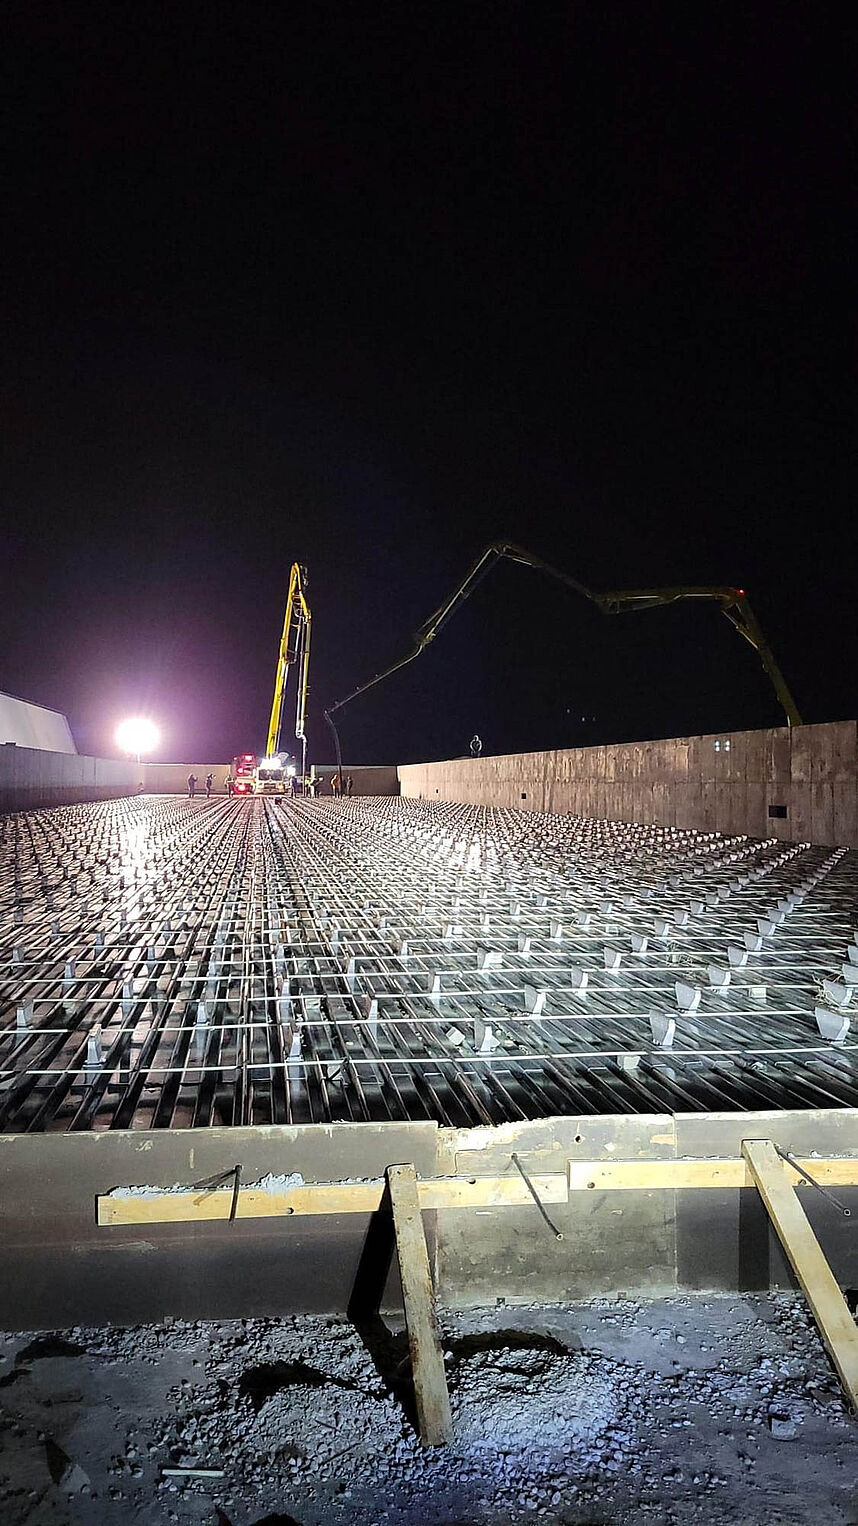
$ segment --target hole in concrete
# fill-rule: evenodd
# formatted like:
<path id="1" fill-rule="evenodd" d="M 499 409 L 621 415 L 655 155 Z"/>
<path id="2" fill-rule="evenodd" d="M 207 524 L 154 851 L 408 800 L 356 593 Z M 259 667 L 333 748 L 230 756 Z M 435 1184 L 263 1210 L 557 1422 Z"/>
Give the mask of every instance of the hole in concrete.
<path id="1" fill-rule="evenodd" d="M 239 1392 L 248 1398 L 256 1413 L 266 1401 L 285 1388 L 292 1386 L 314 1387 L 318 1388 L 330 1385 L 356 1392 L 364 1392 L 360 1385 L 350 1383 L 321 1372 L 299 1360 L 294 1362 L 276 1362 L 264 1364 L 245 1370 L 238 1381 Z"/>
<path id="2" fill-rule="evenodd" d="M 34 1339 L 17 1353 L 15 1359 L 16 1366 L 32 1361 L 46 1358 L 71 1357 L 86 1354 L 87 1348 L 55 1336 L 48 1335 Z"/>
<path id="3" fill-rule="evenodd" d="M 578 1143 L 582 1142 L 583 1136 L 579 1133 L 575 1135 L 574 1142 Z"/>

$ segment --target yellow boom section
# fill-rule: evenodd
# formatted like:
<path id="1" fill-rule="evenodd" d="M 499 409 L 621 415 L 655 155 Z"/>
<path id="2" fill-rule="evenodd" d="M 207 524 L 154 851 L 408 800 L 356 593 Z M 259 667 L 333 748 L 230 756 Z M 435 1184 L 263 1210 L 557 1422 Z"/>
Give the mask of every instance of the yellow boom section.
<path id="1" fill-rule="evenodd" d="M 295 736 L 306 752 L 305 728 L 310 649 L 311 615 L 305 594 L 307 579 L 306 569 L 295 563 L 291 567 L 284 624 L 278 656 L 266 751 L 270 758 L 280 751 L 283 706 L 290 666 L 298 665 Z"/>

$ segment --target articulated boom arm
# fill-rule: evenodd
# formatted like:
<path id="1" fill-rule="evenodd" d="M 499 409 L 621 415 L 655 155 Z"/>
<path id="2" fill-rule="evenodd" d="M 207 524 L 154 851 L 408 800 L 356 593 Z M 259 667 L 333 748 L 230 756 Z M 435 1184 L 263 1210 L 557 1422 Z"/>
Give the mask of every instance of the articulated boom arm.
<path id="1" fill-rule="evenodd" d="M 688 600 L 705 600 L 717 602 L 725 615 L 757 652 L 791 726 L 802 724 L 796 704 L 752 610 L 744 590 L 725 587 L 684 587 L 605 592 L 596 592 L 512 542 L 498 541 L 486 547 L 453 593 L 415 633 L 413 650 L 332 705 L 325 713 L 336 743 L 338 763 L 340 758 L 339 738 L 332 717 L 341 708 L 417 658 L 472 593 L 482 580 L 500 560 L 508 560 L 544 573 L 568 587 L 607 614 L 641 611 Z"/>
<path id="2" fill-rule="evenodd" d="M 717 602 L 726 617 L 759 655 L 761 664 L 773 687 L 790 726 L 803 724 L 795 701 L 753 611 L 744 589 L 725 587 L 689 587 L 646 590 L 614 591 L 594 596 L 606 613 L 621 613 L 663 606 L 686 600 L 705 600 Z"/>
<path id="3" fill-rule="evenodd" d="M 274 756 L 280 749 L 283 704 L 290 666 L 297 662 L 298 672 L 295 737 L 305 744 L 305 728 L 311 629 L 311 616 L 305 595 L 307 579 L 306 569 L 294 562 L 291 568 L 285 617 L 277 663 L 274 692 L 267 741 L 267 756 Z"/>

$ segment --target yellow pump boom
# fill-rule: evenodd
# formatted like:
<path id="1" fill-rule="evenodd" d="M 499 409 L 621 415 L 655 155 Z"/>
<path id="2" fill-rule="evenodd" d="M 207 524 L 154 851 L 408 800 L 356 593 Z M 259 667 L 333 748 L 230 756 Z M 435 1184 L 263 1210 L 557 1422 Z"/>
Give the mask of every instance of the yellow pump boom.
<path id="1" fill-rule="evenodd" d="M 296 562 L 291 567 L 284 624 L 278 656 L 273 699 L 267 739 L 267 756 L 272 757 L 279 753 L 282 724 L 282 712 L 290 667 L 297 665 L 297 688 L 295 737 L 302 745 L 302 778 L 306 773 L 306 735 L 305 730 L 311 631 L 311 613 L 306 599 L 307 571 Z"/>

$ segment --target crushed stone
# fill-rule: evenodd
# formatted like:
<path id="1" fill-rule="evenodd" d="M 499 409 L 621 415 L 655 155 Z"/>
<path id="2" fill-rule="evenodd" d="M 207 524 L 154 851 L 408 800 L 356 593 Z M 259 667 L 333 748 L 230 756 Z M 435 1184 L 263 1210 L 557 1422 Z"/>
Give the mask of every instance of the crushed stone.
<path id="1" fill-rule="evenodd" d="M 538 1520 L 562 1526 L 611 1522 L 613 1526 L 726 1526 L 726 1522 L 852 1526 L 858 1481 L 858 1432 L 802 1298 L 792 1295 L 652 1300 L 599 1299 L 573 1305 L 503 1307 L 440 1313 L 455 1434 L 450 1447 L 423 1449 L 411 1420 L 404 1332 L 390 1329 L 387 1349 L 367 1350 L 356 1329 L 344 1320 L 313 1317 L 196 1322 L 177 1319 L 131 1329 L 85 1329 L 0 1336 L 0 1518 L 5 1526 L 77 1523 L 87 1526 L 255 1526 L 269 1518 L 313 1526 L 530 1526 Z M 206 1469 L 209 1476 L 171 1477 L 167 1468 Z"/>

